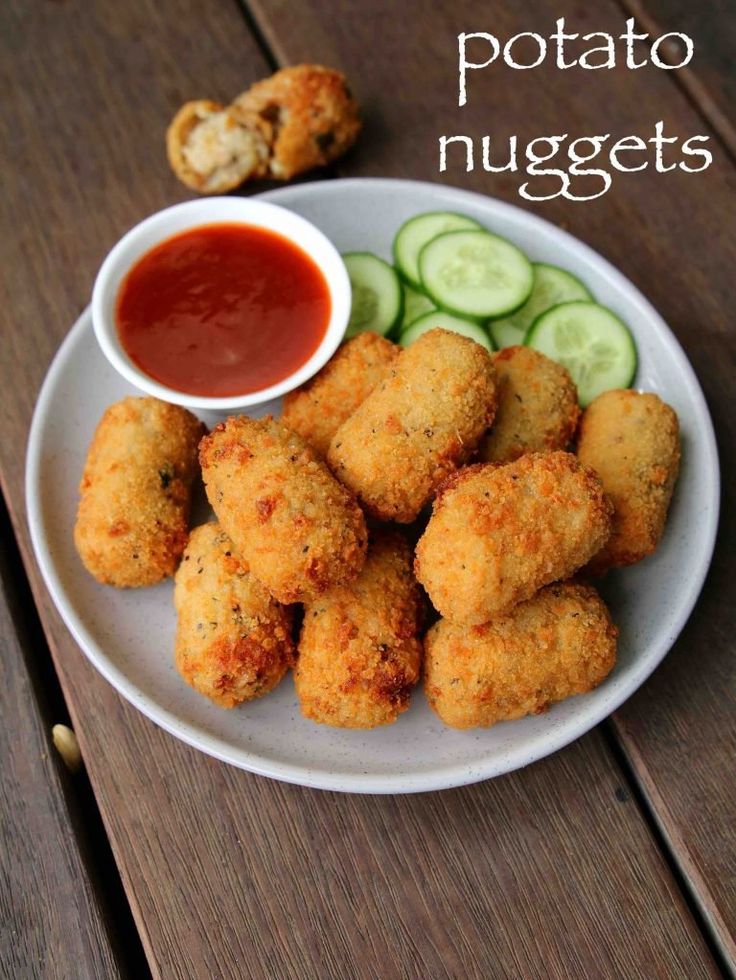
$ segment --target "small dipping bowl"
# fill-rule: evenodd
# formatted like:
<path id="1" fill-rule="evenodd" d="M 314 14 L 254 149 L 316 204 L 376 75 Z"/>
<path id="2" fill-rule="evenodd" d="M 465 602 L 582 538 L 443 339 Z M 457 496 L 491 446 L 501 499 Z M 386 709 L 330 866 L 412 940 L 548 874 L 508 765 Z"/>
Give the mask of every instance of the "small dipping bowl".
<path id="1" fill-rule="evenodd" d="M 228 412 L 265 405 L 304 383 L 326 364 L 342 340 L 349 320 L 351 297 L 350 282 L 341 256 L 326 236 L 307 220 L 282 207 L 249 198 L 217 197 L 183 203 L 153 214 L 126 233 L 108 254 L 97 275 L 92 293 L 92 316 L 95 335 L 104 354 L 113 367 L 130 383 L 148 395 L 192 409 Z M 331 311 L 325 332 L 317 348 L 302 365 L 280 381 L 262 389 L 223 397 L 213 397 L 189 393 L 169 387 L 150 376 L 131 359 L 121 343 L 116 320 L 116 309 L 119 292 L 128 272 L 153 248 L 178 234 L 218 223 L 246 225 L 263 229 L 282 237 L 304 252 L 322 272 L 329 294 Z"/>

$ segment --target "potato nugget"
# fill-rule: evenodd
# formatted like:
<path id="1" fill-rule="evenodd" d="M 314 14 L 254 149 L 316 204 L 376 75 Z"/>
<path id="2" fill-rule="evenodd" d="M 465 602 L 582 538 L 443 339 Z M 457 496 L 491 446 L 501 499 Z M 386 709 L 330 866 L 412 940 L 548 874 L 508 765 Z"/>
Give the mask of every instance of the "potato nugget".
<path id="1" fill-rule="evenodd" d="M 257 83 L 233 101 L 233 109 L 260 120 L 261 124 L 271 128 L 269 170 L 273 177 L 286 180 L 309 169 L 328 164 L 343 154 L 355 141 L 361 128 L 357 104 L 349 90 L 344 75 L 338 71 L 318 65 L 304 64 L 281 69 L 270 77 Z"/>
<path id="2" fill-rule="evenodd" d="M 181 676 L 201 694 L 223 707 L 230 708 L 268 693 L 279 683 L 293 661 L 292 620 L 291 610 L 279 604 L 249 572 L 247 563 L 236 556 L 232 543 L 217 523 L 208 523 L 193 530 L 175 578 L 174 603 L 178 617 L 175 648 L 175 662 Z"/>
<path id="3" fill-rule="evenodd" d="M 575 432 L 580 412 L 576 388 L 567 369 L 532 348 L 521 346 L 510 346 L 492 355 L 497 377 L 498 405 L 492 429 L 481 445 L 479 456 L 482 460 L 501 463 L 510 462 L 527 453 L 536 452 L 547 452 L 566 449 Z"/>
<path id="4" fill-rule="evenodd" d="M 408 545 L 398 533 L 381 532 L 372 540 L 364 567 L 357 579 L 348 585 L 337 587 L 306 608 L 300 640 L 295 682 L 303 715 L 317 722 L 345 728 L 371 728 L 392 723 L 409 705 L 410 691 L 419 678 L 422 645 L 418 633 L 421 623 L 421 595 L 411 572 L 411 555 Z"/>
<path id="5" fill-rule="evenodd" d="M 570 576 L 598 551 L 610 533 L 612 508 L 595 473 L 581 464 L 572 453 L 557 452 L 548 454 L 528 454 L 507 465 L 476 464 L 451 477 L 441 489 L 426 529 L 416 548 L 415 572 L 441 615 L 457 624 L 478 625 L 510 610 L 516 603 L 530 598 L 542 586 Z"/>
<path id="6" fill-rule="evenodd" d="M 600 575 L 611 567 L 631 565 L 646 557 L 654 551 L 662 535 L 680 464 L 679 426 L 676 412 L 655 394 L 624 390 L 611 390 L 600 394 L 588 407 L 582 417 L 577 450 L 579 459 L 597 472 L 614 506 L 612 534 L 600 552 L 593 559 L 587 569 Z"/>
<path id="7" fill-rule="evenodd" d="M 456 728 L 489 727 L 498 722 L 543 712 L 552 704 L 565 698 L 592 690 L 609 674 L 615 664 L 617 630 L 611 622 L 606 606 L 591 586 L 560 582 L 546 587 L 530 599 L 519 604 L 508 614 L 483 625 L 466 628 L 440 619 L 425 637 L 424 687 L 429 704 L 446 725 Z"/>
<path id="8" fill-rule="evenodd" d="M 81 495 L 74 532 L 75 546 L 87 570 L 100 582 L 119 587 L 135 587 L 151 585 L 173 574 L 187 540 L 192 485 L 197 471 L 197 446 L 205 427 L 187 410 L 150 397 L 140 398 L 128 397 L 108 407 L 98 425 L 89 449 L 79 490 Z"/>
<path id="9" fill-rule="evenodd" d="M 187 103 L 179 110 L 167 130 L 166 143 L 169 162 L 177 177 L 190 188 L 205 194 L 224 193 L 237 187 L 247 179 L 264 175 L 267 171 L 269 150 L 264 135 L 264 128 L 258 119 L 208 100 L 195 100 Z"/>
<path id="10" fill-rule="evenodd" d="M 277 599 L 285 603 L 311 601 L 332 586 L 356 576 L 363 563 L 368 542 L 363 514 L 350 493 L 339 483 L 303 439 L 270 417 L 258 420 L 242 417 L 229 417 L 201 441 L 200 456 L 207 496 L 224 531 L 230 536 L 240 556 L 248 562 L 251 571 Z"/>
<path id="11" fill-rule="evenodd" d="M 371 517 L 405 523 L 413 521 L 441 483 L 470 457 L 493 418 L 495 407 L 495 374 L 488 351 L 473 341 L 452 332 L 438 328 L 429 331 L 397 356 L 387 375 L 336 432 L 326 458 L 339 479 L 355 492 Z"/>
<path id="12" fill-rule="evenodd" d="M 335 432 L 385 376 L 389 366 L 399 353 L 400 348 L 383 337 L 367 332 L 348 340 L 318 374 L 303 386 L 285 397 L 282 421 L 306 440 L 321 456 L 325 456 Z"/>

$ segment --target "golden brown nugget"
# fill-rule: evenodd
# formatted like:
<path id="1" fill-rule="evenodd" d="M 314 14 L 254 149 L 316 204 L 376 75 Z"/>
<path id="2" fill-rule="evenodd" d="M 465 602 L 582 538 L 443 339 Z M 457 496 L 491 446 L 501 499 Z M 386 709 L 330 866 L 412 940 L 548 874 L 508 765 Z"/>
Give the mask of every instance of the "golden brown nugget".
<path id="1" fill-rule="evenodd" d="M 285 397 L 282 421 L 306 440 L 321 456 L 325 456 L 333 437 L 340 426 L 356 409 L 387 373 L 389 366 L 398 355 L 400 348 L 383 337 L 366 332 L 347 341 L 317 375 L 300 388 Z"/>
<path id="2" fill-rule="evenodd" d="M 134 587 L 151 585 L 173 574 L 187 541 L 192 484 L 197 473 L 197 446 L 205 427 L 187 410 L 150 397 L 140 398 L 128 397 L 108 407 L 100 420 L 89 449 L 79 490 L 81 496 L 74 533 L 76 548 L 87 570 L 100 582 L 119 587 Z"/>
<path id="3" fill-rule="evenodd" d="M 568 452 L 529 454 L 507 465 L 477 464 L 460 471 L 441 488 L 426 529 L 416 548 L 415 572 L 437 610 L 446 618 L 458 624 L 478 625 L 506 612 L 549 583 L 569 577 L 598 551 L 610 534 L 612 508 L 596 475 Z"/>
<path id="4" fill-rule="evenodd" d="M 662 535 L 680 464 L 679 424 L 676 413 L 655 394 L 624 390 L 610 390 L 599 395 L 586 409 L 581 422 L 577 451 L 579 459 L 597 472 L 614 506 L 612 534 L 601 551 L 593 559 L 587 570 L 600 575 L 611 567 L 631 565 L 646 557 L 654 551 Z"/>
<path id="5" fill-rule="evenodd" d="M 412 574 L 410 548 L 398 533 L 379 532 L 371 543 L 366 562 L 358 578 L 348 585 L 334 588 L 306 608 L 300 640 L 295 682 L 303 715 L 317 722 L 345 728 L 369 728 L 392 723 L 408 708 L 411 688 L 418 682 L 422 647 L 418 634 L 421 623 L 421 595 Z"/>
<path id="6" fill-rule="evenodd" d="M 512 346 L 492 354 L 497 377 L 498 393 L 498 405 L 492 429 L 481 444 L 479 458 L 485 461 L 502 463 L 510 462 L 527 453 L 534 452 L 546 452 L 566 449 L 575 433 L 580 413 L 576 386 L 566 368 L 537 351 L 525 346 Z"/>
<path id="7" fill-rule="evenodd" d="M 424 688 L 429 704 L 446 725 L 456 728 L 489 727 L 498 722 L 543 712 L 552 704 L 571 696 L 588 692 L 601 683 L 615 665 L 617 631 L 602 600 L 591 586 L 579 584 L 559 583 L 548 586 L 507 614 L 483 625 L 467 628 L 442 620 L 434 625 L 425 638 Z"/>
<path id="8" fill-rule="evenodd" d="M 234 416 L 217 426 L 200 444 L 200 457 L 207 496 L 224 531 L 230 536 L 240 556 L 248 562 L 251 571 L 280 602 L 310 602 L 331 587 L 355 577 L 362 566 L 367 548 L 367 534 L 363 514 L 351 494 L 339 483 L 303 439 L 269 416 L 259 420 Z"/>
<path id="9" fill-rule="evenodd" d="M 324 166 L 341 156 L 355 141 L 361 129 L 358 107 L 348 88 L 344 75 L 338 71 L 318 65 L 304 64 L 281 69 L 269 78 L 255 84 L 235 100 L 232 107 L 235 112 L 244 112 L 247 118 L 257 117 L 263 125 L 271 126 L 269 170 L 273 177 L 285 180 L 318 166 Z"/>
<path id="10" fill-rule="evenodd" d="M 340 480 L 356 494 L 368 513 L 379 519 L 408 523 L 414 520 L 443 480 L 469 459 L 493 419 L 495 408 L 495 375 L 489 353 L 474 341 L 440 328 L 430 330 L 397 356 L 387 375 L 337 431 L 328 450 L 328 463 Z"/>
<path id="11" fill-rule="evenodd" d="M 269 150 L 264 134 L 264 128 L 257 119 L 209 100 L 196 100 L 187 103 L 179 110 L 167 130 L 166 143 L 169 162 L 177 177 L 190 188 L 205 194 L 224 193 L 237 187 L 247 179 L 264 175 L 267 171 Z"/>
<path id="12" fill-rule="evenodd" d="M 233 544 L 217 523 L 208 523 L 193 530 L 175 578 L 174 603 L 178 618 L 175 646 L 175 662 L 181 676 L 201 694 L 227 709 L 268 693 L 280 682 L 293 661 L 292 611 L 278 603 L 250 573 L 246 562 L 236 556 Z"/>

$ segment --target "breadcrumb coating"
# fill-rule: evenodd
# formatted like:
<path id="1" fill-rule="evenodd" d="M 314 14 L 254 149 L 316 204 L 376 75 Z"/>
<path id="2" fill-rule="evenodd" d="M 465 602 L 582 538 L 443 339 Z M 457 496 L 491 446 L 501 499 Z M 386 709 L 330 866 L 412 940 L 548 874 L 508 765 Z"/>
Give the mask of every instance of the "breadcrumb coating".
<path id="1" fill-rule="evenodd" d="M 422 647 L 418 634 L 421 623 L 421 595 L 412 574 L 410 548 L 397 532 L 379 532 L 372 540 L 364 567 L 358 577 L 350 584 L 333 588 L 318 600 L 306 607 L 299 645 L 299 654 L 295 675 L 296 688 L 303 715 L 317 722 L 345 728 L 371 728 L 392 723 L 408 708 L 411 688 L 418 682 Z"/>
<path id="2" fill-rule="evenodd" d="M 208 523 L 193 530 L 175 578 L 174 603 L 178 618 L 175 646 L 175 663 L 182 677 L 201 694 L 224 708 L 230 708 L 268 693 L 281 681 L 293 660 L 292 619 L 291 610 L 279 604 L 249 572 L 247 563 L 236 556 L 233 544 L 217 523 Z"/>
<path id="3" fill-rule="evenodd" d="M 631 565 L 650 555 L 656 548 L 662 536 L 670 503 L 679 471 L 680 457 L 679 423 L 675 411 L 655 394 L 626 390 L 609 390 L 594 399 L 583 414 L 576 453 L 581 461 L 596 471 L 613 503 L 614 511 L 612 533 L 602 550 L 593 558 L 587 570 L 594 574 L 602 574 L 611 567 Z"/>
<path id="4" fill-rule="evenodd" d="M 167 130 L 166 141 L 169 162 L 177 177 L 190 188 L 205 194 L 224 193 L 237 187 L 249 178 L 262 176 L 267 172 L 269 150 L 264 135 L 264 128 L 256 118 L 209 100 L 196 100 L 187 103 L 178 111 Z"/>
<path id="5" fill-rule="evenodd" d="M 107 408 L 99 423 L 89 448 L 79 491 L 80 499 L 74 533 L 76 548 L 87 570 L 102 583 L 122 588 L 151 585 L 173 574 L 187 541 L 192 484 L 197 473 L 197 445 L 205 430 L 201 422 L 187 410 L 149 397 L 141 398 L 127 397 Z"/>
<path id="6" fill-rule="evenodd" d="M 479 458 L 485 461 L 502 463 L 510 462 L 527 453 L 536 452 L 547 452 L 566 449 L 574 436 L 580 413 L 576 386 L 566 368 L 537 351 L 525 346 L 511 346 L 491 355 L 497 376 L 498 394 L 498 405 L 492 429 L 481 444 Z"/>
<path id="7" fill-rule="evenodd" d="M 489 353 L 474 341 L 438 327 L 426 333 L 396 357 L 386 376 L 336 432 L 327 454 L 328 463 L 341 481 L 354 491 L 369 514 L 379 519 L 408 523 L 414 520 L 444 479 L 467 461 L 492 421 L 496 405 L 495 374 Z"/>
<path id="8" fill-rule="evenodd" d="M 200 444 L 200 459 L 207 496 L 224 531 L 230 536 L 240 556 L 247 561 L 251 571 L 279 601 L 286 603 L 311 601 L 331 587 L 355 577 L 362 566 L 367 548 L 367 534 L 363 514 L 351 494 L 339 483 L 303 439 L 270 416 L 259 420 L 233 416 L 217 426 Z"/>
<path id="9" fill-rule="evenodd" d="M 612 623 L 606 606 L 593 588 L 583 584 L 557 583 L 544 588 L 532 598 L 519 604 L 509 613 L 485 624 L 468 628 L 442 620 L 434 625 L 425 638 L 424 688 L 429 704 L 446 725 L 456 728 L 490 727 L 498 722 L 544 712 L 552 704 L 571 696 L 588 692 L 600 684 L 615 666 L 617 629 Z"/>
<path id="10" fill-rule="evenodd" d="M 610 534 L 612 508 L 597 476 L 571 453 L 557 452 L 548 454 L 528 454 L 507 465 L 475 464 L 452 476 L 440 490 L 428 525 L 416 548 L 415 572 L 437 610 L 446 618 L 458 624 L 478 625 L 506 612 L 545 585 L 569 577 L 598 551 Z"/>
<path id="11" fill-rule="evenodd" d="M 326 165 L 341 156 L 356 140 L 361 128 L 358 106 L 349 90 L 344 74 L 321 65 L 303 64 L 282 69 L 270 77 L 257 83 L 235 99 L 232 108 L 237 113 L 244 113 L 247 119 L 257 118 L 270 129 L 270 149 L 269 172 L 273 177 L 286 180 L 315 167 Z"/>
<path id="12" fill-rule="evenodd" d="M 340 425 L 354 412 L 367 396 L 386 375 L 389 366 L 398 355 L 400 348 L 383 337 L 367 331 L 345 342 L 327 364 L 309 382 L 285 396 L 282 420 L 287 426 L 300 435 L 322 456 L 326 455 L 331 441 Z"/>

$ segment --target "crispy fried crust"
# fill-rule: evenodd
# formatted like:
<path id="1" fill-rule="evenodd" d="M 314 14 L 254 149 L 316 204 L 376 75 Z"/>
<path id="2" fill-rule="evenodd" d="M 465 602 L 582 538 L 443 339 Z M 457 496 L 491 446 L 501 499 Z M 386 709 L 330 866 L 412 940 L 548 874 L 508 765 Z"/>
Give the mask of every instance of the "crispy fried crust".
<path id="1" fill-rule="evenodd" d="M 615 665 L 617 632 L 603 602 L 592 587 L 579 584 L 560 583 L 547 586 L 530 599 L 518 605 L 508 614 L 483 625 L 466 628 L 441 619 L 425 636 L 424 688 L 429 704 L 446 725 L 456 728 L 489 727 L 498 722 L 543 712 L 552 704 L 565 698 L 592 690 L 609 674 Z"/>
<path id="2" fill-rule="evenodd" d="M 257 118 L 209 100 L 195 100 L 187 103 L 179 110 L 167 130 L 166 141 L 169 162 L 177 177 L 190 188 L 205 194 L 224 193 L 237 187 L 247 179 L 265 175 L 268 164 L 268 147 L 264 134 L 264 128 Z"/>
<path id="3" fill-rule="evenodd" d="M 443 329 L 431 329 L 397 357 L 385 378 L 336 432 L 326 458 L 339 479 L 356 493 L 369 514 L 380 519 L 408 523 L 415 519 L 441 482 L 470 457 L 493 418 L 495 407 L 495 373 L 488 352 L 471 340 Z"/>
<path id="4" fill-rule="evenodd" d="M 676 413 L 655 394 L 624 390 L 612 390 L 600 394 L 586 409 L 581 422 L 577 451 L 579 459 L 597 472 L 614 506 L 613 531 L 605 546 L 593 559 L 588 567 L 591 574 L 602 574 L 611 567 L 631 565 L 650 555 L 655 549 L 662 535 L 680 464 L 679 424 Z"/>
<path id="5" fill-rule="evenodd" d="M 566 449 L 574 435 L 580 414 L 576 388 L 566 368 L 529 347 L 511 346 L 492 355 L 498 381 L 498 406 L 492 429 L 481 445 L 479 456 L 482 460 L 501 463 L 510 462 L 529 452 L 547 452 Z"/>
<path id="6" fill-rule="evenodd" d="M 365 398 L 387 374 L 388 368 L 397 356 L 400 348 L 384 338 L 372 333 L 362 333 L 346 342 L 318 374 L 303 386 L 285 396 L 282 420 L 287 426 L 300 435 L 322 456 L 326 455 L 331 440 L 342 423 L 355 411 Z"/>
<path id="7" fill-rule="evenodd" d="M 315 167 L 326 165 L 341 156 L 355 141 L 361 128 L 358 106 L 348 89 L 344 74 L 319 65 L 306 64 L 284 68 L 269 78 L 255 84 L 247 91 L 234 100 L 233 109 L 236 113 L 245 113 L 248 118 L 256 117 L 271 128 L 270 144 L 271 152 L 269 167 L 271 175 L 280 179 L 287 179 Z"/>
<path id="8" fill-rule="evenodd" d="M 175 663 L 182 677 L 201 694 L 223 707 L 230 708 L 268 693 L 280 682 L 293 660 L 292 621 L 291 610 L 279 604 L 250 573 L 246 562 L 236 556 L 232 543 L 217 523 L 208 523 L 193 530 L 175 578 L 174 603 L 178 618 L 175 646 Z"/>
<path id="9" fill-rule="evenodd" d="M 362 512 L 350 493 L 339 484 L 311 448 L 297 435 L 270 417 L 259 420 L 233 416 L 216 427 L 200 444 L 200 458 L 207 495 L 224 531 L 230 536 L 239 554 L 247 561 L 252 572 L 278 600 L 287 603 L 313 600 L 332 586 L 346 581 L 357 575 L 363 563 L 367 545 L 367 533 Z"/>
<path id="10" fill-rule="evenodd" d="M 507 465 L 477 464 L 457 473 L 441 488 L 430 520 L 416 550 L 415 572 L 437 610 L 446 618 L 459 624 L 478 625 L 509 611 L 515 604 L 531 597 L 541 586 L 570 576 L 598 551 L 610 533 L 612 508 L 594 471 L 582 466 L 572 453 L 558 452 L 547 454 L 529 454 Z"/>
<path id="11" fill-rule="evenodd" d="M 108 407 L 99 423 L 89 449 L 79 490 L 81 496 L 74 533 L 76 548 L 87 570 L 100 582 L 119 587 L 134 587 L 150 585 L 172 575 L 186 544 L 192 485 L 197 471 L 197 445 L 204 431 L 203 425 L 188 410 L 151 398 L 128 397 Z"/>
<path id="12" fill-rule="evenodd" d="M 306 608 L 300 640 L 295 682 L 303 715 L 317 722 L 345 728 L 371 728 L 392 723 L 408 708 L 411 689 L 419 678 L 422 645 L 418 635 L 421 617 L 421 596 L 411 571 L 411 556 L 408 546 L 398 533 L 379 532 L 371 543 L 366 562 L 359 576 L 349 585 L 334 588 Z"/>

